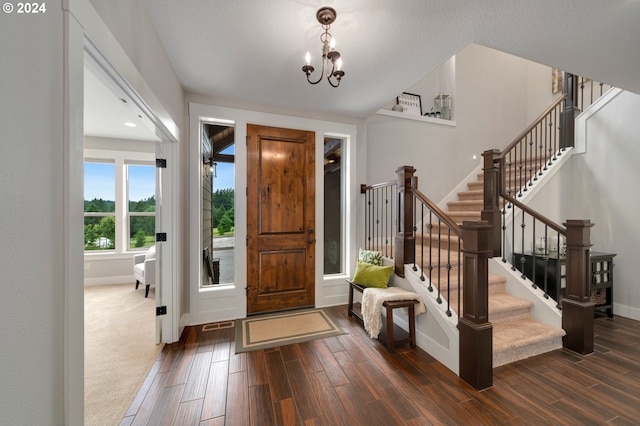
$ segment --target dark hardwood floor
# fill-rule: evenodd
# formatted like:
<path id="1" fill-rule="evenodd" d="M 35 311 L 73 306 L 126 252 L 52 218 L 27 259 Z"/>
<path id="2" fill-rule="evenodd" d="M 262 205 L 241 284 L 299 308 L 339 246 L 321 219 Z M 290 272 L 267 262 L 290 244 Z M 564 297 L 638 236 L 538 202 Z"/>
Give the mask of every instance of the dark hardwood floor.
<path id="1" fill-rule="evenodd" d="M 640 425 L 640 322 L 620 317 L 596 319 L 595 353 L 584 356 L 562 349 L 494 369 L 494 386 L 479 393 L 422 350 L 404 347 L 391 354 L 378 341 L 370 339 L 359 324 L 348 318 L 346 305 L 329 309 L 349 334 L 271 349 L 234 354 L 234 328 L 202 333 L 200 326 L 186 328 L 180 342 L 165 347 L 122 422 L 123 425 L 362 425 L 566 425 Z"/>

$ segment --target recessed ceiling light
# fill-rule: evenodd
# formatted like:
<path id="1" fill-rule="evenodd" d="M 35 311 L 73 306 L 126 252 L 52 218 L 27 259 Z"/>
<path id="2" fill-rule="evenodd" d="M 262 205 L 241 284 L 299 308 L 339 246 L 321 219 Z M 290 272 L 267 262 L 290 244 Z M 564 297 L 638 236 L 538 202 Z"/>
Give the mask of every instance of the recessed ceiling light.
<path id="1" fill-rule="evenodd" d="M 131 122 L 125 122 L 124 125 L 128 127 L 136 127 L 136 124 Z"/>

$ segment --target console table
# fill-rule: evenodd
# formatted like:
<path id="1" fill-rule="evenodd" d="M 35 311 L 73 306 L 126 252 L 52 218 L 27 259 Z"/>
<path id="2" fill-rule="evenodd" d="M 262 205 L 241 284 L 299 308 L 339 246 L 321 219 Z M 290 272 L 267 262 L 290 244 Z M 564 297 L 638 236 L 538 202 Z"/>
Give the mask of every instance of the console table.
<path id="1" fill-rule="evenodd" d="M 566 258 L 548 255 L 525 253 L 515 253 L 514 263 L 517 269 L 555 300 L 559 302 L 564 295 L 566 274 Z M 591 251 L 590 255 L 591 265 L 591 285 L 590 296 L 595 305 L 596 313 L 603 313 L 610 317 L 613 317 L 613 259 L 616 254 Z"/>

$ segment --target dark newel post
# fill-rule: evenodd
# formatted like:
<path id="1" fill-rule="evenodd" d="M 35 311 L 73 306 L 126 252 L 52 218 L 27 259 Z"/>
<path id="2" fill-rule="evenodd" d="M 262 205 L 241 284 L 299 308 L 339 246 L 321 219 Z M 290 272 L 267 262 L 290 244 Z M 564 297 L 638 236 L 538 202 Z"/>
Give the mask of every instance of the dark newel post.
<path id="1" fill-rule="evenodd" d="M 594 224 L 587 220 L 569 220 L 563 225 L 567 228 L 566 253 L 566 294 L 562 301 L 562 326 L 566 333 L 563 339 L 563 346 L 569 349 L 582 354 L 592 353 L 594 348 L 594 303 L 590 301 L 591 264 L 590 257 L 590 229 Z"/>
<path id="2" fill-rule="evenodd" d="M 484 168 L 483 166 L 484 176 L 484 205 L 481 214 L 481 219 L 486 222 L 492 227 L 491 234 L 490 248 L 493 252 L 493 256 L 501 256 L 501 213 L 499 201 L 500 199 L 500 151 L 495 149 L 493 150 L 486 150 L 483 154 Z"/>
<path id="3" fill-rule="evenodd" d="M 561 114 L 561 130 L 560 134 L 561 138 L 560 144 L 561 148 L 574 147 L 575 131 L 575 118 L 580 112 L 577 106 L 577 88 L 578 84 L 576 76 L 572 74 L 563 71 L 563 77 L 562 84 L 563 92 L 566 96 L 564 103 L 564 110 Z"/>
<path id="4" fill-rule="evenodd" d="M 481 390 L 492 386 L 493 355 L 492 340 L 492 325 L 488 320 L 488 262 L 492 254 L 490 245 L 491 235 L 491 226 L 484 221 L 465 221 L 461 227 L 463 235 L 462 261 L 463 273 L 463 316 L 460 317 L 458 325 L 459 331 L 459 347 L 460 377 L 476 389 Z"/>
<path id="5" fill-rule="evenodd" d="M 417 179 L 413 179 L 416 169 L 410 166 L 401 166 L 396 170 L 397 176 L 398 204 L 398 231 L 396 239 L 395 274 L 404 277 L 404 265 L 415 262 L 415 236 L 413 228 L 413 203 L 412 185 L 417 185 Z"/>

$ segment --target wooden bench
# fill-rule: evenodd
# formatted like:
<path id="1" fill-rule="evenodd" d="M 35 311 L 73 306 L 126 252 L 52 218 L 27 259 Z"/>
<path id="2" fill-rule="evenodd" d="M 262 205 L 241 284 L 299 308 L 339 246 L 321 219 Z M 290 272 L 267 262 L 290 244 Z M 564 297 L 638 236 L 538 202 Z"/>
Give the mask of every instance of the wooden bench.
<path id="1" fill-rule="evenodd" d="M 385 326 L 381 331 L 379 339 L 387 348 L 389 352 L 394 352 L 396 345 L 400 345 L 409 343 L 411 347 L 415 347 L 415 305 L 419 302 L 414 299 L 410 300 L 390 301 L 384 301 L 382 306 L 386 309 L 386 319 Z M 348 317 L 356 317 L 363 326 L 364 322 L 361 311 L 354 309 L 354 290 L 362 293 L 366 287 L 364 287 L 351 281 L 347 280 L 350 286 L 349 290 L 348 313 Z M 409 333 L 393 323 L 393 310 L 397 308 L 408 308 Z"/>

